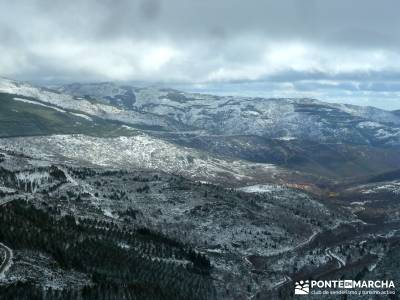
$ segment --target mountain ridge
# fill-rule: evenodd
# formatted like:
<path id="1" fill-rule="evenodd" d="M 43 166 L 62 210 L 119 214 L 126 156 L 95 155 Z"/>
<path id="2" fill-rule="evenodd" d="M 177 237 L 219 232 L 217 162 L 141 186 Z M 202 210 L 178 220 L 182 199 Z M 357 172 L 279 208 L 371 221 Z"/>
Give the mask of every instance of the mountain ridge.
<path id="1" fill-rule="evenodd" d="M 4 99 L 0 101 L 13 115 L 23 116 L 12 111 L 15 105 L 22 107 L 30 113 L 37 109 L 44 117 L 48 114 L 56 115 L 61 128 L 41 119 L 36 121 L 40 126 L 33 123 L 32 127 L 41 129 L 33 132 L 27 124 L 27 131 L 22 133 L 21 128 L 10 135 L 10 126 L 2 122 L 8 136 L 63 134 L 83 134 L 101 137 L 133 136 L 143 132 L 155 139 L 207 153 L 214 157 L 224 157 L 235 160 L 243 160 L 253 163 L 271 164 L 305 173 L 331 178 L 362 176 L 370 176 L 377 173 L 388 172 L 400 163 L 397 153 L 400 142 L 400 118 L 391 112 L 369 107 L 365 108 L 349 105 L 325 103 L 315 99 L 307 99 L 279 98 L 273 99 L 221 96 L 186 93 L 173 89 L 153 87 L 136 87 L 116 84 L 111 82 L 87 84 L 75 84 L 49 88 L 42 88 L 7 79 L 0 79 L 0 90 Z M 134 100 L 129 101 L 124 97 L 127 89 Z M 30 121 L 19 119 L 17 123 L 23 124 Z M 133 104 L 130 108 L 125 107 L 127 103 Z M 58 120 L 65 118 L 64 124 Z M 74 92 L 67 93 L 72 87 Z"/>
<path id="2" fill-rule="evenodd" d="M 341 104 L 329 104 L 313 99 L 291 99 L 283 98 L 273 99 L 238 97 L 226 97 L 186 93 L 170 89 L 142 88 L 129 87 L 130 95 L 136 99 L 129 101 L 135 107 L 127 109 L 120 98 L 127 95 L 122 94 L 126 87 L 107 83 L 105 91 L 97 88 L 105 84 L 97 84 L 94 96 L 88 95 L 87 91 L 79 96 L 75 90 L 74 95 L 69 95 L 66 86 L 60 91 L 45 90 L 28 85 L 15 82 L 2 80 L 0 84 L 0 92 L 33 97 L 41 101 L 66 109 L 71 109 L 81 111 L 86 114 L 106 119 L 123 122 L 133 125 L 148 126 L 162 129 L 168 131 L 204 131 L 208 134 L 239 135 L 257 135 L 270 138 L 302 139 L 326 143 L 335 142 L 370 145 L 400 145 L 400 117 L 391 112 L 373 108 L 352 106 Z M 106 104 L 96 99 L 107 98 L 110 102 Z M 99 93 L 103 93 L 103 97 L 99 97 Z M 81 84 L 80 87 L 89 87 Z"/>

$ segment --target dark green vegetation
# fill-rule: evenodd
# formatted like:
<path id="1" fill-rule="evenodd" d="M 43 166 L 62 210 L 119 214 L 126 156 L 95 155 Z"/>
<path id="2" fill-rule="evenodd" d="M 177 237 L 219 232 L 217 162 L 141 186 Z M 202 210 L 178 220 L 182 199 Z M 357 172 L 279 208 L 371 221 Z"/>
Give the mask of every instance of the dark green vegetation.
<path id="1" fill-rule="evenodd" d="M 379 189 L 372 193 L 361 193 L 357 191 L 346 190 L 341 193 L 337 200 L 339 204 L 345 205 L 351 203 L 357 217 L 362 220 L 368 223 L 385 225 L 383 224 L 398 221 L 398 216 L 400 213 L 399 194 L 388 189 Z M 361 209 L 357 206 L 359 203 L 363 203 Z M 384 183 L 380 185 L 386 184 Z"/>
<path id="2" fill-rule="evenodd" d="M 12 195 L 6 195 L 2 200 L 6 202 L 18 198 L 27 199 L 35 208 L 23 202 L 9 202 L 1 209 L 0 224 L 0 240 L 15 253 L 13 263 L 6 273 L 3 288 L 4 293 L 21 295 L 27 288 L 33 296 L 36 292 L 40 296 L 50 285 L 59 291 L 46 291 L 46 297 L 65 297 L 70 294 L 79 299 L 75 291 L 108 295 L 107 286 L 113 286 L 120 294 L 111 294 L 114 299 L 135 299 L 130 296 L 120 296 L 133 293 L 140 299 L 142 291 L 148 288 L 153 292 L 161 291 L 157 299 L 236 299 L 256 292 L 261 284 L 271 285 L 271 279 L 281 280 L 272 266 L 253 274 L 253 266 L 245 259 L 248 253 L 272 254 L 306 241 L 318 228 L 331 228 L 338 218 L 348 218 L 339 211 L 328 211 L 305 193 L 287 188 L 272 186 L 269 193 L 255 195 L 211 184 L 191 181 L 183 177 L 159 172 L 139 170 L 129 171 L 60 165 L 46 165 L 35 163 L 28 168 L 32 160 L 9 151 L 4 154 L 5 159 L 0 170 L 0 186 L 14 191 Z M 165 292 L 166 284 L 173 295 Z M 152 299 L 149 293 L 141 299 Z M 193 290 L 193 294 L 187 294 L 186 289 Z M 92 298 L 99 299 L 95 294 L 90 294 Z M 131 292 L 130 287 L 138 289 Z"/>
<path id="3" fill-rule="evenodd" d="M 395 284 L 397 289 L 396 295 L 390 295 L 388 298 L 392 300 L 400 299 L 399 293 L 400 277 L 400 241 L 397 241 L 397 243 L 393 243 L 390 248 L 387 254 L 383 259 L 381 263 L 371 273 L 367 273 L 365 277 L 366 280 L 373 280 L 376 278 L 389 278 L 395 280 Z"/>
<path id="4" fill-rule="evenodd" d="M 15 95 L 0 93 L 0 137 L 28 136 L 56 134 L 78 134 L 78 133 L 97 136 L 110 136 L 131 135 L 135 132 L 123 128 L 121 123 L 95 118 L 91 121 L 81 117 L 72 114 L 66 111 L 64 112 L 48 107 L 14 100 Z M 28 100 L 34 100 L 40 104 L 38 100 L 17 96 Z"/>
<path id="5" fill-rule="evenodd" d="M 21 201 L 14 201 L 0 208 L 0 240 L 15 250 L 30 249 L 52 256 L 60 267 L 67 270 L 73 269 L 86 274 L 91 278 L 92 284 L 79 289 L 59 291 L 45 290 L 36 286 L 34 282 L 26 283 L 17 283 L 12 286 L 0 286 L 0 299 L 137 299 L 214 299 L 215 291 L 209 274 L 211 266 L 209 260 L 183 244 L 147 229 L 128 230 L 110 222 L 82 219 L 77 219 L 72 216 L 59 216 L 35 208 L 31 205 Z M 172 259 L 186 261 L 180 265 L 168 261 Z"/>
<path id="6" fill-rule="evenodd" d="M 399 180 L 400 178 L 400 169 L 398 169 L 393 171 L 384 173 L 371 177 L 368 181 L 368 183 L 378 182 L 395 180 Z"/>

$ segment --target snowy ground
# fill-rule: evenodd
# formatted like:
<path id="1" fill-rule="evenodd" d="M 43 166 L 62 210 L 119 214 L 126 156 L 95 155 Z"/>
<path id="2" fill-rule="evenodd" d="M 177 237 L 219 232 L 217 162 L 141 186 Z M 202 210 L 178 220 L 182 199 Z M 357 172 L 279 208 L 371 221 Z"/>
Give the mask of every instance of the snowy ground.
<path id="1" fill-rule="evenodd" d="M 201 151 L 175 145 L 149 136 L 145 134 L 142 134 L 130 137 L 104 138 L 91 137 L 82 135 L 56 135 L 45 137 L 34 137 L 2 139 L 2 148 L 19 152 L 19 148 L 29 155 L 38 159 L 45 157 L 50 160 L 61 161 L 72 161 L 84 164 L 127 169 L 149 169 L 165 171 L 169 173 L 180 174 L 195 179 L 205 180 L 213 182 L 230 182 L 234 184 L 238 182 L 274 181 L 285 175 L 287 171 L 274 165 L 268 164 L 253 163 L 240 160 L 236 160 L 213 156 Z"/>
<path id="2" fill-rule="evenodd" d="M 13 251 L 8 247 L 2 243 L 0 243 L 0 247 L 3 251 L 2 263 L 0 265 L 0 280 L 6 277 L 5 276 L 5 275 L 12 265 L 13 261 Z"/>

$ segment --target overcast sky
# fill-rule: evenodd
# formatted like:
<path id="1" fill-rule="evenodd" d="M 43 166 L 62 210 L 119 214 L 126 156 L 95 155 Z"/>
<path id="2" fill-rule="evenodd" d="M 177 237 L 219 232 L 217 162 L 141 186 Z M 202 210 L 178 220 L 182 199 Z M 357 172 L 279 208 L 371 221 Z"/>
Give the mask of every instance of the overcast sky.
<path id="1" fill-rule="evenodd" d="M 370 105 L 391 109 L 400 109 L 400 0 L 248 0 L 68 0 L 0 0 L 0 75 L 16 79 L 47 83 L 86 81 L 128 81 L 163 82 L 168 85 L 180 86 L 184 89 L 218 93 L 291 97 L 313 97 L 331 101 Z"/>

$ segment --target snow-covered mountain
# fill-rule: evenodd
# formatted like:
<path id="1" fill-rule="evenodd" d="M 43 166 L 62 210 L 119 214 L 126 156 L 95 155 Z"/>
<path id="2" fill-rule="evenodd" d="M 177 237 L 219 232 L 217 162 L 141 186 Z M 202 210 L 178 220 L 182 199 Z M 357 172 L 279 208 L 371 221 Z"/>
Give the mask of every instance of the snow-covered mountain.
<path id="1" fill-rule="evenodd" d="M 29 84 L 0 79 L 0 226 L 3 240 L 0 246 L 1 265 L 14 264 L 0 279 L 2 285 L 24 280 L 54 294 L 49 286 L 89 291 L 93 283 L 105 276 L 129 283 L 132 277 L 147 285 L 150 277 L 166 291 L 182 291 L 181 299 L 194 299 L 193 295 L 206 295 L 201 299 L 276 299 L 292 285 L 291 281 L 307 274 L 314 278 L 328 273 L 337 279 L 352 267 L 355 273 L 380 267 L 382 262 L 392 265 L 395 242 L 400 213 L 398 172 L 400 123 L 398 114 L 377 109 L 326 103 L 311 99 L 270 99 L 200 95 L 153 87 L 139 88 L 108 83 L 64 86 L 57 90 L 35 87 Z M 62 264 L 69 261 L 75 263 L 67 268 Z"/>
<path id="2" fill-rule="evenodd" d="M 158 137 L 151 136 L 134 127 L 129 122 L 138 127 L 136 114 L 140 115 L 143 120 L 147 120 L 144 116 L 151 114 L 126 111 L 104 103 L 90 101 L 40 88 L 36 88 L 28 84 L 3 79 L 0 86 L 0 134 L 3 138 L 0 148 L 24 153 L 37 158 L 47 158 L 51 161 L 63 162 L 68 161 L 74 164 L 104 166 L 121 169 L 144 169 L 157 170 L 180 175 L 197 180 L 224 183 L 231 185 L 244 184 L 251 184 L 261 182 L 289 182 L 299 174 L 268 163 L 255 163 L 235 158 L 229 158 L 219 155 L 174 144 Z M 122 116 L 127 117 L 127 122 L 122 122 Z M 154 129 L 149 122 L 147 128 Z M 4 137 L 16 137 L 8 139 Z"/>
<path id="3" fill-rule="evenodd" d="M 175 90 L 155 87 L 135 87 L 110 83 L 82 84 L 77 83 L 49 89 L 7 79 L 0 79 L 0 136 L 59 135 L 55 138 L 66 143 L 77 140 L 76 136 L 67 138 L 61 135 L 78 134 L 90 135 L 97 140 L 93 142 L 96 147 L 108 147 L 107 143 L 118 143 L 109 151 L 108 156 L 119 153 L 127 147 L 146 153 L 154 153 L 154 147 L 158 147 L 159 168 L 175 172 L 177 166 L 181 166 L 185 175 L 196 173 L 205 175 L 193 164 L 184 165 L 179 159 L 182 150 L 185 157 L 192 152 L 201 157 L 205 157 L 208 165 L 215 159 L 223 159 L 229 167 L 231 161 L 274 165 L 302 172 L 337 178 L 369 175 L 392 170 L 399 162 L 398 150 L 400 145 L 400 116 L 396 113 L 368 107 L 324 103 L 313 99 L 272 99 L 237 97 L 225 97 L 186 93 Z M 155 158 L 151 157 L 146 164 L 135 164 L 136 167 L 153 168 Z M 91 139 L 79 138 L 83 148 L 90 149 L 87 144 Z M 137 134 L 153 142 L 143 144 L 137 139 Z M 228 169 L 236 175 L 247 175 L 241 171 Z M 128 144 L 117 137 L 130 136 Z M 179 154 L 174 156 L 174 164 L 170 155 L 174 151 Z M 209 167 L 219 173 L 218 168 Z M 98 162 L 98 157 L 91 157 Z"/>
<path id="4" fill-rule="evenodd" d="M 159 128 L 168 128 L 172 130 L 176 130 L 180 124 L 168 118 L 150 113 L 122 109 L 112 105 L 108 105 L 98 101 L 90 101 L 80 97 L 76 97 L 53 90 L 45 88 L 33 86 L 29 83 L 13 81 L 8 79 L 0 78 L 0 93 L 15 95 L 14 100 L 19 101 L 25 98 L 32 104 L 42 105 L 45 104 L 49 105 L 55 109 L 62 109 L 83 114 L 87 116 L 94 116 L 99 118 L 133 124 L 140 127 Z"/>
<path id="5" fill-rule="evenodd" d="M 111 83 L 102 83 L 98 84 L 74 84 L 58 87 L 59 91 L 76 96 L 97 99 L 125 110 L 151 114 L 165 117 L 169 120 L 179 124 L 183 127 L 192 128 L 205 131 L 209 134 L 224 135 L 254 135 L 285 140 L 292 139 L 299 139 L 333 143 L 370 144 L 377 144 L 396 145 L 400 144 L 400 117 L 396 113 L 371 107 L 363 107 L 351 105 L 326 103 L 313 99 L 274 99 L 220 96 L 186 93 L 175 90 L 154 87 L 140 88 L 118 85 Z"/>
<path id="6" fill-rule="evenodd" d="M 323 232 L 352 221 L 354 217 L 345 211 L 327 206 L 307 193 L 279 185 L 272 185 L 253 194 L 254 186 L 240 191 L 206 183 L 194 182 L 175 175 L 151 171 L 111 169 L 106 166 L 92 168 L 82 165 L 76 166 L 54 163 L 45 160 L 22 156 L 13 151 L 0 151 L 0 223 L 2 231 L 12 232 L 1 241 L 15 251 L 13 266 L 4 276 L 0 276 L 0 284 L 12 284 L 20 280 L 32 281 L 41 286 L 54 286 L 65 288 L 79 288 L 83 285 L 93 285 L 91 271 L 67 268 L 60 270 L 63 266 L 58 263 L 59 256 L 53 253 L 49 243 L 62 241 L 69 246 L 54 249 L 74 254 L 74 259 L 80 255 L 96 256 L 97 250 L 105 251 L 101 261 L 108 261 L 110 255 L 118 261 L 125 258 L 124 254 L 112 256 L 114 247 L 123 253 L 138 255 L 138 262 L 131 269 L 143 268 L 138 263 L 150 261 L 159 266 L 167 263 L 168 269 L 175 268 L 170 277 L 175 279 L 179 271 L 191 270 L 191 261 L 176 252 L 169 253 L 159 242 L 166 241 L 165 245 L 192 247 L 209 259 L 212 266 L 209 282 L 216 285 L 219 298 L 188 296 L 167 299 L 232 299 L 233 292 L 239 296 L 234 299 L 249 298 L 263 288 L 270 289 L 280 283 L 285 274 L 306 265 L 320 266 L 329 263 L 317 244 L 309 246 L 310 242 Z M 36 229 L 30 220 L 43 224 L 38 234 L 33 235 L 35 251 L 23 251 L 11 244 L 14 240 L 21 241 L 25 239 L 20 233 L 28 236 Z M 82 244 L 87 240 L 101 239 L 103 244 L 97 244 L 90 252 L 87 245 L 77 248 L 71 240 L 71 229 L 76 228 Z M 48 234 L 49 230 L 65 219 L 70 220 L 71 228 L 63 227 L 56 236 Z M 134 234 L 124 235 L 125 239 L 120 239 L 115 229 L 103 230 L 110 223 Z M 90 228 L 98 228 L 104 231 L 109 239 L 106 248 L 103 235 L 91 234 Z M 263 266 L 255 261 L 271 260 L 264 272 L 256 272 Z M 24 205 L 41 210 L 38 215 L 33 210 L 27 211 L 13 205 Z M 159 272 L 151 269 L 147 263 L 142 270 L 153 276 Z M 0 264 L 4 257 L 4 247 L 0 246 Z M 226 296 L 226 289 L 235 285 L 235 290 Z M 314 249 L 320 253 L 319 257 L 309 255 Z M 136 242 L 142 237 L 147 246 L 142 248 L 142 242 Z M 158 243 L 147 243 L 152 236 Z M 89 224 L 83 231 L 78 225 Z M 55 219 L 52 223 L 47 222 L 49 216 Z M 18 209 L 20 215 L 10 214 Z M 171 290 L 171 285 L 169 280 L 166 289 Z M 151 296 L 140 299 L 155 299 Z M 128 239 L 133 235 L 137 240 Z M 201 277 L 208 275 L 203 271 Z M 68 141 L 75 145 L 77 141 Z M 182 288 L 182 281 L 177 285 Z"/>
<path id="7" fill-rule="evenodd" d="M 138 134 L 134 136 L 125 136 L 110 138 L 91 137 L 86 135 L 55 135 L 39 137 L 23 137 L 2 139 L 1 148 L 10 151 L 21 151 L 25 154 L 38 159 L 43 158 L 51 161 L 60 163 L 68 161 L 73 164 L 121 169 L 145 169 L 162 171 L 172 174 L 178 174 L 192 179 L 212 182 L 225 183 L 232 186 L 268 182 L 276 182 L 285 183 L 302 177 L 298 172 L 292 172 L 271 164 L 252 163 L 244 160 L 232 159 L 211 155 L 206 152 L 175 145 L 152 137 L 145 134 Z"/>
<path id="8" fill-rule="evenodd" d="M 92 83 L 86 84 L 74 83 L 59 87 L 55 87 L 59 92 L 82 97 L 89 99 L 93 98 L 101 101 L 107 104 L 111 104 L 122 108 L 129 109 L 134 109 L 135 107 L 136 98 L 135 93 L 138 89 L 131 86 L 119 86 L 110 82 L 105 82 L 103 83 Z"/>
<path id="9" fill-rule="evenodd" d="M 0 79 L 0 92 L 26 97 L 64 109 L 72 110 L 88 115 L 138 126 L 143 128 L 177 132 L 194 131 L 209 135 L 252 135 L 285 140 L 301 139 L 326 143 L 342 143 L 372 145 L 400 145 L 400 117 L 395 113 L 374 108 L 339 104 L 329 104 L 313 99 L 273 99 L 220 96 L 186 93 L 174 90 L 154 87 L 138 88 L 110 83 L 86 84 L 72 84 L 59 87 L 57 91 L 43 88 L 38 88 L 22 82 Z"/>

